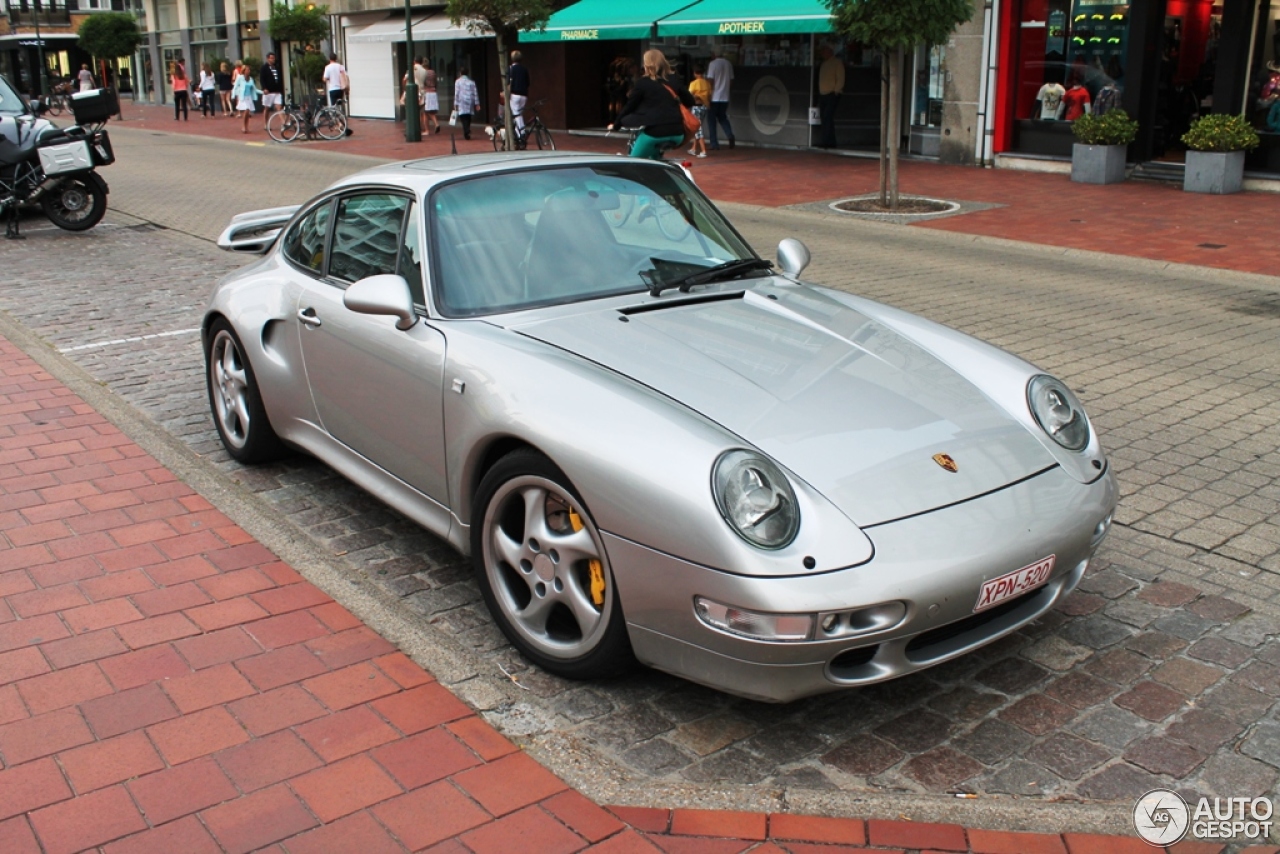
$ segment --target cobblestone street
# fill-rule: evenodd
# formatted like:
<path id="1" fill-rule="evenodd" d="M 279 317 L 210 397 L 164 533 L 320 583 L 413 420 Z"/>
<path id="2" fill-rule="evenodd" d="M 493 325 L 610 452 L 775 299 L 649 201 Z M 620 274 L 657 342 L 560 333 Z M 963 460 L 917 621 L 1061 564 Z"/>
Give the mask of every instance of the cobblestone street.
<path id="1" fill-rule="evenodd" d="M 396 598 L 440 653 L 439 680 L 566 781 L 600 803 L 845 812 L 874 791 L 893 815 L 909 808 L 925 818 L 952 820 L 958 791 L 1007 801 L 1004 823 L 1010 829 L 1037 830 L 1052 809 L 1059 826 L 1127 833 L 1131 800 L 1158 785 L 1201 796 L 1275 795 L 1280 777 L 1280 535 L 1280 347 L 1280 279 L 858 221 L 805 211 L 725 205 L 729 217 L 765 258 L 786 235 L 802 237 L 815 256 L 805 278 L 905 308 L 997 344 L 1061 377 L 1079 393 L 1098 428 L 1124 491 L 1116 525 L 1078 592 L 1058 611 L 976 654 L 899 681 L 776 707 L 740 700 L 651 671 L 604 683 L 570 683 L 528 668 L 493 627 L 463 558 L 321 464 L 302 457 L 254 470 L 234 464 L 222 452 L 207 411 L 197 326 L 214 279 L 247 259 L 218 251 L 210 241 L 234 212 L 296 202 L 371 159 L 113 130 L 112 214 L 93 232 L 70 235 L 33 218 L 23 225 L 29 240 L 5 245 L 0 309 L 170 433 L 312 547 Z M 203 175 L 261 175 L 207 185 Z"/>

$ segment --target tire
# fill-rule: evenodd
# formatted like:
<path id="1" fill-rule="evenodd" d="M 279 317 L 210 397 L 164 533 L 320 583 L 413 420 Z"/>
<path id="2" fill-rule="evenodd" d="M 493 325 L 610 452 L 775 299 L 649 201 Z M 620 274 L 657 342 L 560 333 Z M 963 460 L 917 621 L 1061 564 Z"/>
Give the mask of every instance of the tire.
<path id="1" fill-rule="evenodd" d="M 491 139 L 495 152 L 502 151 L 504 148 L 505 129 L 500 125 L 494 128 L 494 132 Z"/>
<path id="2" fill-rule="evenodd" d="M 59 116 L 63 113 L 65 106 L 63 96 L 52 96 L 48 102 L 48 114 L 54 116 Z"/>
<path id="3" fill-rule="evenodd" d="M 278 142 L 287 143 L 296 138 L 300 130 L 299 124 L 296 118 L 288 111 L 280 111 L 273 114 L 267 122 L 267 132 L 272 139 Z"/>
<path id="4" fill-rule="evenodd" d="M 214 422 L 223 445 L 233 459 L 246 464 L 266 462 L 283 457 L 288 451 L 274 431 L 267 416 L 253 370 L 246 357 L 243 346 L 227 321 L 220 319 L 212 323 L 207 337 L 205 354 L 207 390 Z"/>
<path id="5" fill-rule="evenodd" d="M 317 134 L 323 139 L 331 141 L 339 139 L 346 135 L 347 127 L 345 115 L 338 109 L 331 107 L 327 107 L 318 111 L 315 117 L 314 122 Z"/>
<path id="6" fill-rule="evenodd" d="M 601 536 L 582 501 L 563 474 L 549 459 L 531 450 L 519 450 L 502 457 L 484 476 L 477 491 L 471 537 L 473 567 L 486 602 L 503 635 L 529 660 L 552 673 L 568 679 L 594 679 L 617 675 L 635 665 L 621 605 Z"/>
<path id="7" fill-rule="evenodd" d="M 89 230 L 101 221 L 107 209 L 107 194 L 105 188 L 95 178 L 82 174 L 67 179 L 40 198 L 43 213 L 56 225 L 62 229 L 75 232 Z"/>
<path id="8" fill-rule="evenodd" d="M 535 128 L 535 139 L 537 146 L 540 150 L 555 150 L 555 145 L 549 130 L 540 124 Z"/>

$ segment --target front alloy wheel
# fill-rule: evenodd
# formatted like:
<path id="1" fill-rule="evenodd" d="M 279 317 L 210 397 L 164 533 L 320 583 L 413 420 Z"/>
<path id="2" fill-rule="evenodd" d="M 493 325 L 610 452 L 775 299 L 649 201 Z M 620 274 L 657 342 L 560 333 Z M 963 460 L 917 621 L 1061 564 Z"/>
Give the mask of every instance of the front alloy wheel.
<path id="1" fill-rule="evenodd" d="M 504 634 L 529 659 L 548 671 L 567 678 L 586 679 L 614 675 L 626 669 L 633 661 L 620 602 L 600 534 L 583 503 L 569 486 L 563 474 L 546 458 L 531 451 L 517 451 L 503 458 L 485 476 L 478 491 L 476 507 L 481 515 L 472 526 L 473 559 L 486 602 Z"/>

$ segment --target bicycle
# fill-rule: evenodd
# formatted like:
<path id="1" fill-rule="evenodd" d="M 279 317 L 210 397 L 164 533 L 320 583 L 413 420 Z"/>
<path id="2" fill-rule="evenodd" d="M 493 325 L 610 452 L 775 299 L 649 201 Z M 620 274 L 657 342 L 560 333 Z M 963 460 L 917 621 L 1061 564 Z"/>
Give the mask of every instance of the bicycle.
<path id="1" fill-rule="evenodd" d="M 301 107 L 291 99 L 286 108 L 273 114 L 268 121 L 267 130 L 270 137 L 277 142 L 289 143 L 305 135 L 305 140 L 321 139 L 331 141 L 344 137 L 347 132 L 347 119 L 340 107 L 328 106 L 313 98 L 307 107 Z"/>
<path id="2" fill-rule="evenodd" d="M 526 150 L 531 137 L 540 150 L 555 150 L 555 144 L 550 132 L 542 122 L 537 112 L 537 108 L 545 104 L 545 98 L 526 106 L 521 116 L 524 120 L 524 130 L 516 129 L 514 139 L 516 150 Z M 496 152 L 505 149 L 505 126 L 500 112 L 498 124 L 487 126 L 486 131 L 490 137 Z"/>
<path id="3" fill-rule="evenodd" d="M 58 116 L 70 108 L 71 85 L 68 81 L 52 85 L 52 91 L 45 99 L 48 115 Z"/>

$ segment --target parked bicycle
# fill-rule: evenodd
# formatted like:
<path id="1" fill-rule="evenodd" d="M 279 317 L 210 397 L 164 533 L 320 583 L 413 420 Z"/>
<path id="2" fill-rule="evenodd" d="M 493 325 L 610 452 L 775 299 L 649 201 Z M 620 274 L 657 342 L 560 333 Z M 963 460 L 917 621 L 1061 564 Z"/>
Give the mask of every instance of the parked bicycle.
<path id="1" fill-rule="evenodd" d="M 47 115 L 58 116 L 70 109 L 70 97 L 72 93 L 72 86 L 70 82 L 61 82 L 53 85 L 50 94 L 45 97 L 46 111 Z"/>
<path id="2" fill-rule="evenodd" d="M 545 99 L 541 99 L 536 102 L 526 106 L 522 114 L 525 128 L 515 130 L 514 141 L 516 150 L 526 150 L 531 139 L 540 150 L 555 150 L 555 144 L 551 134 L 538 116 L 537 109 L 546 103 Z M 490 125 L 486 129 L 496 151 L 504 150 L 505 126 L 501 112 L 495 125 Z"/>
<path id="3" fill-rule="evenodd" d="M 291 99 L 287 107 L 271 116 L 267 124 L 267 130 L 270 137 L 277 142 L 288 143 L 301 137 L 307 140 L 320 139 L 331 141 L 342 138 L 347 132 L 347 118 L 340 107 L 326 105 L 318 99 L 312 99 L 307 106 L 301 107 Z"/>

